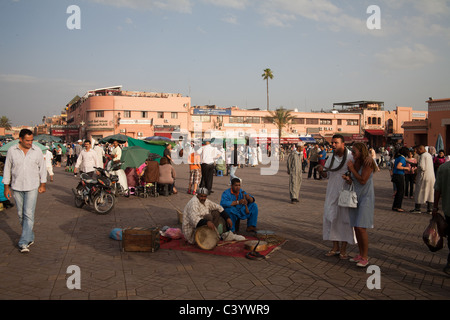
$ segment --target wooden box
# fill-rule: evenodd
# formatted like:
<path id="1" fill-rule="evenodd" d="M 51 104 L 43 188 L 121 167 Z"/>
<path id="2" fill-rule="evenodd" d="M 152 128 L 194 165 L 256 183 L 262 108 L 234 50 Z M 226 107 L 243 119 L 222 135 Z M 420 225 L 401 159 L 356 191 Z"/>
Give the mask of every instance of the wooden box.
<path id="1" fill-rule="evenodd" d="M 129 228 L 123 230 L 122 235 L 122 247 L 123 251 L 132 252 L 154 252 L 159 249 L 160 245 L 160 235 L 159 228 Z"/>

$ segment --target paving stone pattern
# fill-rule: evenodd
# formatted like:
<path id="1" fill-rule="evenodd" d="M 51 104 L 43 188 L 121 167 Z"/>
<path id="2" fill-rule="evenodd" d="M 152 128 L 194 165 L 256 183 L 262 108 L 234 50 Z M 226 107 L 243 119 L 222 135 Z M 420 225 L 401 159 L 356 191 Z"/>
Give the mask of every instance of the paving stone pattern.
<path id="1" fill-rule="evenodd" d="M 370 262 L 380 268 L 381 289 L 368 289 L 367 280 L 372 274 L 348 261 L 323 255 L 331 248 L 331 243 L 322 240 L 323 207 L 327 180 L 309 180 L 303 175 L 300 203 L 290 204 L 285 162 L 281 162 L 278 174 L 271 176 L 260 175 L 260 167 L 245 167 L 237 170 L 237 175 L 243 179 L 242 188 L 256 197 L 259 209 L 258 229 L 273 230 L 288 241 L 265 260 L 256 261 L 247 259 L 161 249 L 154 253 L 121 251 L 121 242 L 108 238 L 112 228 L 135 227 L 179 227 L 176 209 L 182 210 L 192 196 L 187 194 L 188 165 L 176 165 L 178 195 L 156 198 L 120 197 L 114 209 L 107 215 L 96 215 L 91 207 L 76 209 L 71 189 L 78 180 L 61 168 L 55 168 L 55 182 L 47 183 L 47 192 L 39 196 L 35 222 L 35 243 L 27 254 L 19 253 L 17 245 L 21 230 L 15 208 L 0 212 L 0 299 L 55 300 L 246 300 L 448 300 L 450 296 L 450 278 L 442 270 L 446 262 L 448 248 L 432 254 L 422 241 L 422 233 L 431 218 L 426 214 L 399 213 L 391 211 L 393 190 L 388 171 L 384 170 L 374 175 L 376 197 L 375 228 L 369 231 L 369 248 Z M 222 191 L 228 188 L 229 176 L 214 177 L 214 192 L 208 199 L 219 202 Z M 66 269 L 72 265 L 79 266 L 81 273 L 81 289 L 68 289 L 67 280 L 72 274 Z M 412 209 L 414 205 L 412 199 L 404 199 L 404 209 Z M 357 246 L 349 246 L 350 255 L 357 254 Z M 245 231 L 246 223 L 241 221 L 241 230 Z"/>

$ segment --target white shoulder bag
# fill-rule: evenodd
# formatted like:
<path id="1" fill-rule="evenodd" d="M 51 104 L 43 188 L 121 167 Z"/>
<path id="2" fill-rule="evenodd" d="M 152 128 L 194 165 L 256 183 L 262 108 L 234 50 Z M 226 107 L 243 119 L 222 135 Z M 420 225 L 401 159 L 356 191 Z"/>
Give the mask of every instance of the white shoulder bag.
<path id="1" fill-rule="evenodd" d="M 357 208 L 358 201 L 356 192 L 354 190 L 353 183 L 351 184 L 349 189 L 344 188 L 346 183 L 345 183 L 340 192 L 339 198 L 338 201 L 338 205 L 342 207 L 355 208 Z"/>

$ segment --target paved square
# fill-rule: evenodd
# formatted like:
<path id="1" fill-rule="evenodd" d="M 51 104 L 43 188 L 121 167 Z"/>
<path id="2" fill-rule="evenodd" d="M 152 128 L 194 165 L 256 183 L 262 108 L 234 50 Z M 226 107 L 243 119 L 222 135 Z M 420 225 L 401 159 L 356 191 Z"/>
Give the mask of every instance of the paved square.
<path id="1" fill-rule="evenodd" d="M 95 214 L 91 208 L 76 209 L 71 189 L 78 180 L 61 168 L 55 168 L 55 182 L 47 183 L 47 192 L 39 197 L 36 212 L 35 229 L 36 239 L 29 254 L 20 254 L 16 244 L 21 232 L 15 208 L 0 212 L 0 299 L 87 300 L 133 299 L 246 300 L 369 300 L 374 299 L 395 300 L 416 299 L 425 300 L 450 299 L 450 278 L 442 272 L 448 253 L 447 245 L 438 253 L 431 253 L 422 241 L 422 234 L 431 216 L 424 214 L 399 213 L 391 211 L 393 190 L 388 171 L 384 170 L 374 175 L 376 200 L 375 217 L 375 228 L 369 231 L 369 254 L 371 264 L 379 266 L 381 289 L 368 289 L 367 282 L 372 274 L 348 261 L 323 255 L 331 247 L 331 243 L 322 240 L 322 221 L 324 200 L 327 181 L 309 180 L 303 175 L 300 203 L 290 204 L 285 162 L 281 162 L 279 173 L 273 176 L 260 176 L 260 167 L 245 167 L 237 170 L 237 175 L 243 179 L 242 188 L 255 196 L 259 209 L 258 228 L 272 230 L 289 241 L 267 259 L 261 261 L 161 249 L 154 253 L 121 252 L 121 242 L 108 238 L 112 228 L 165 226 L 179 227 L 176 208 L 182 210 L 191 196 L 186 193 L 188 182 L 188 165 L 176 166 L 178 194 L 167 197 L 162 196 L 155 198 L 121 197 L 110 214 L 103 216 Z M 219 203 L 222 191 L 228 188 L 229 176 L 214 177 L 214 193 L 208 198 Z M 67 283 L 73 273 L 67 271 L 71 265 L 79 266 L 81 290 L 67 288 Z M 405 199 L 403 207 L 408 210 L 414 207 L 412 199 Z M 350 256 L 357 252 L 357 246 L 349 246 Z M 246 223 L 241 221 L 241 230 L 245 230 Z"/>

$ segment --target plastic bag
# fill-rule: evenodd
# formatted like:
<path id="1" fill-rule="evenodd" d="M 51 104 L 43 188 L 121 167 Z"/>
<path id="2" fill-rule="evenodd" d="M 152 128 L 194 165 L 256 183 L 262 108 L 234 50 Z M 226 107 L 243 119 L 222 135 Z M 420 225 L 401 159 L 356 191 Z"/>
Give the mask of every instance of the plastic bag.
<path id="1" fill-rule="evenodd" d="M 168 228 L 161 234 L 165 237 L 167 237 L 173 239 L 178 239 L 182 238 L 183 235 L 181 229 L 177 228 Z"/>
<path id="2" fill-rule="evenodd" d="M 430 221 L 428 226 L 423 233 L 423 241 L 428 247 L 431 252 L 435 252 L 443 248 L 444 244 L 444 237 L 447 236 L 447 230 L 448 226 L 445 220 L 441 214 L 435 214 Z"/>
<path id="3" fill-rule="evenodd" d="M 122 240 L 122 229 L 120 228 L 113 228 L 115 229 L 111 230 L 110 234 L 110 238 L 111 238 L 115 240 Z"/>

